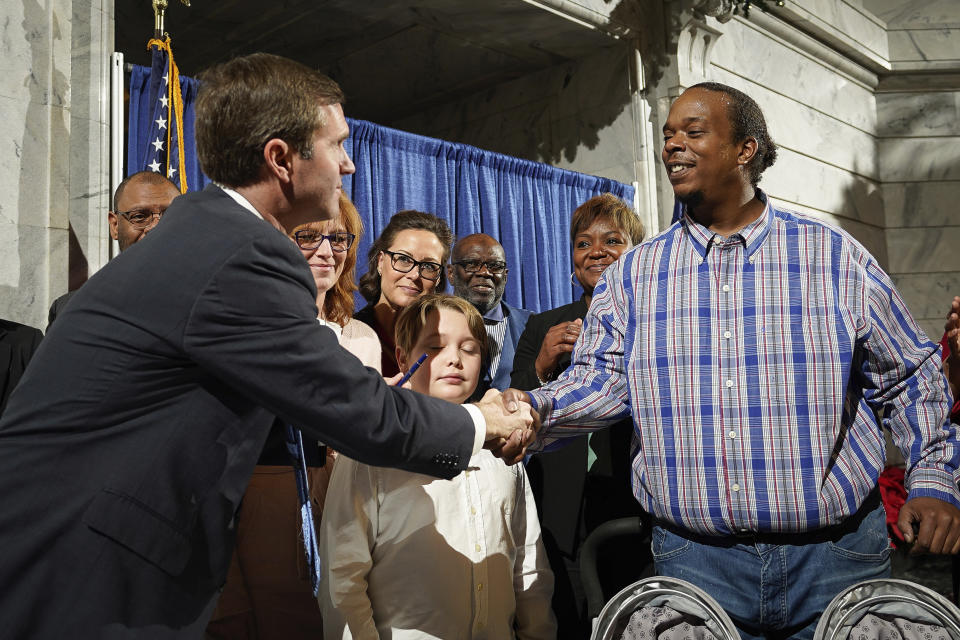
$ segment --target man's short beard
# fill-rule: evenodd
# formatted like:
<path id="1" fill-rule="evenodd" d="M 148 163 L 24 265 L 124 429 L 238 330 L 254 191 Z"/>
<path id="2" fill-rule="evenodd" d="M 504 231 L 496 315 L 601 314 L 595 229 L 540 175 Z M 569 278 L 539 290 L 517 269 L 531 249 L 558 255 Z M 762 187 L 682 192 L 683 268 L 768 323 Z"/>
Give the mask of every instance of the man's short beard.
<path id="1" fill-rule="evenodd" d="M 496 300 L 491 301 L 489 300 L 476 301 L 478 300 L 469 299 L 468 301 L 473 304 L 482 317 L 484 315 L 496 306 Z"/>
<path id="2" fill-rule="evenodd" d="M 704 196 L 702 190 L 697 190 L 682 196 L 676 195 L 677 200 L 687 207 L 689 209 L 693 209 L 703 202 Z"/>
<path id="3" fill-rule="evenodd" d="M 495 287 L 490 296 L 478 301 L 475 295 L 470 289 L 467 283 L 459 282 L 453 282 L 454 294 L 455 295 L 464 299 L 471 303 L 478 311 L 481 315 L 485 315 L 499 303 L 504 292 L 505 286 Z"/>

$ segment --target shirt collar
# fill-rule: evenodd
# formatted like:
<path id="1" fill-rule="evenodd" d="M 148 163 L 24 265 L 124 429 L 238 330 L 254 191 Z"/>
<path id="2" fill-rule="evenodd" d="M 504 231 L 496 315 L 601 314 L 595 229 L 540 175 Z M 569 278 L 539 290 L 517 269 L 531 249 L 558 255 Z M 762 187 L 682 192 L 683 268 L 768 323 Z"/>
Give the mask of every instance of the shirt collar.
<path id="1" fill-rule="evenodd" d="M 262 220 L 263 220 L 263 216 L 253 206 L 246 198 L 233 189 L 216 183 L 214 183 L 241 206 L 248 210 Z"/>
<path id="2" fill-rule="evenodd" d="M 700 224 L 689 215 L 686 205 L 682 205 L 681 222 L 694 249 L 701 259 L 705 259 L 711 247 L 722 239 L 728 242 L 741 242 L 745 248 L 744 259 L 748 260 L 758 251 L 769 234 L 772 224 L 773 210 L 765 193 L 761 189 L 756 189 L 756 196 L 764 205 L 764 211 L 758 218 L 739 231 L 724 239 Z"/>
<path id="3" fill-rule="evenodd" d="M 492 307 L 486 314 L 483 315 L 483 319 L 488 323 L 498 323 L 504 321 L 506 315 L 502 301 Z"/>

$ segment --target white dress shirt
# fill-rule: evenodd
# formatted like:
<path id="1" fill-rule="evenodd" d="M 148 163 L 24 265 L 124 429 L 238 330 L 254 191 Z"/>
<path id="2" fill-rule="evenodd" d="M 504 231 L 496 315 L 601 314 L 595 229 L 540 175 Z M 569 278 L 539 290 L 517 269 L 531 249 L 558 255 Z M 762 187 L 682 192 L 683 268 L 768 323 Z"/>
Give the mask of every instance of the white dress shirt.
<path id="1" fill-rule="evenodd" d="M 471 458 L 470 468 L 450 481 L 399 470 L 369 466 L 341 456 L 334 469 L 321 524 L 320 543 L 323 573 L 320 596 L 325 639 L 459 640 L 554 639 L 557 631 L 551 608 L 553 580 L 542 544 L 535 504 L 522 465 L 507 466 L 485 449 Z"/>

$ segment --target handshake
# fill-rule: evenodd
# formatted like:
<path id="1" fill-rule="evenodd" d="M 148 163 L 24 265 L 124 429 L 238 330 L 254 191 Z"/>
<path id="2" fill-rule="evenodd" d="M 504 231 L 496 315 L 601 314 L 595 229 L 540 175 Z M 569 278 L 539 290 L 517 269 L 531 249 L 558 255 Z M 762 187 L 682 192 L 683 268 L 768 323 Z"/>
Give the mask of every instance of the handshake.
<path id="1" fill-rule="evenodd" d="M 507 389 L 503 393 L 491 388 L 476 405 L 481 410 L 486 422 L 486 437 L 484 447 L 490 450 L 508 464 L 514 464 L 522 460 L 526 453 L 526 449 L 535 441 L 540 425 L 539 415 L 533 410 L 526 393 L 515 389 Z"/>

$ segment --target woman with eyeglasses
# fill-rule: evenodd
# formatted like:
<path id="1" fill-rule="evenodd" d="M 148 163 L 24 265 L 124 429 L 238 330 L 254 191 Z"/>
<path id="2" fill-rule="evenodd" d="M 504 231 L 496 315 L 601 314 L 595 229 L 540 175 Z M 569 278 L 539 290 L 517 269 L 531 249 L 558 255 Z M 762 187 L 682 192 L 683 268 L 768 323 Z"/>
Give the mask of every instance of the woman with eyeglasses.
<path id="1" fill-rule="evenodd" d="M 394 334 L 395 322 L 400 311 L 420 296 L 436 291 L 443 292 L 446 287 L 445 267 L 453 240 L 453 234 L 446 222 L 432 214 L 406 209 L 395 214 L 368 251 L 368 271 L 360 278 L 359 291 L 369 303 L 353 316 L 372 326 L 379 338 L 382 350 L 382 374 L 389 379 L 400 371 L 396 360 Z"/>
<path id="2" fill-rule="evenodd" d="M 208 637 L 222 639 L 255 637 L 262 639 L 323 638 L 322 620 L 304 559 L 297 487 L 285 441 L 285 425 L 277 423 L 272 429 L 243 499 L 237 522 L 237 546 L 222 594 L 207 630 Z M 299 226 L 290 237 L 301 250 L 310 268 L 317 290 L 318 321 L 336 333 L 342 346 L 356 356 L 368 367 L 380 370 L 380 341 L 371 327 L 353 318 L 357 241 L 362 231 L 362 223 L 356 208 L 345 195 L 340 196 L 340 218 Z M 303 439 L 314 520 L 318 526 L 336 453 L 317 442 Z"/>
<path id="3" fill-rule="evenodd" d="M 578 436 L 560 449 L 531 457 L 526 468 L 538 507 L 547 555 L 555 577 L 553 609 L 558 619 L 558 640 L 589 637 L 590 622 L 585 613 L 585 598 L 579 575 L 579 549 L 586 535 L 604 521 L 620 517 L 639 515 L 641 511 L 630 489 L 629 459 L 632 422 L 627 420 L 588 436 Z M 529 391 L 555 378 L 570 365 L 572 351 L 578 337 L 595 288 L 604 270 L 626 251 L 643 240 L 644 230 L 639 218 L 624 202 L 609 192 L 586 200 L 572 214 L 570 234 L 574 271 L 570 278 L 584 290 L 581 298 L 573 303 L 531 316 L 517 344 L 510 386 Z M 612 585 L 625 586 L 636 579 L 635 566 L 622 558 L 637 558 L 636 552 L 620 555 L 612 576 L 608 573 L 601 574 L 601 583 L 608 598 L 618 591 Z"/>
<path id="4" fill-rule="evenodd" d="M 367 366 L 380 370 L 380 345 L 376 334 L 369 325 L 352 317 L 354 308 L 355 270 L 357 255 L 357 242 L 362 231 L 362 222 L 356 208 L 346 196 L 342 195 L 340 203 L 340 217 L 334 220 L 303 225 L 294 231 L 293 238 L 303 253 L 311 270 L 317 290 L 316 302 L 319 321 L 333 330 L 338 335 L 341 345 L 356 356 Z"/>

